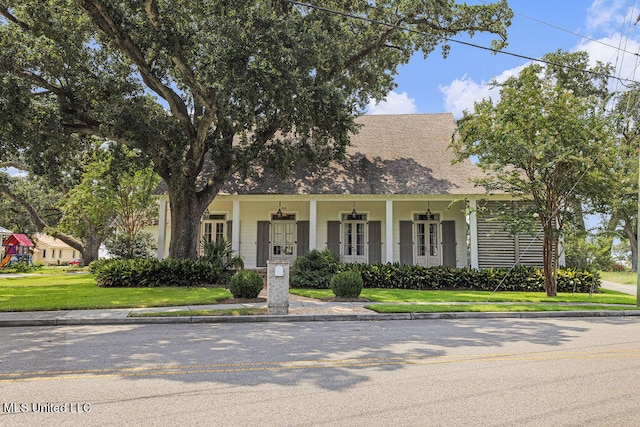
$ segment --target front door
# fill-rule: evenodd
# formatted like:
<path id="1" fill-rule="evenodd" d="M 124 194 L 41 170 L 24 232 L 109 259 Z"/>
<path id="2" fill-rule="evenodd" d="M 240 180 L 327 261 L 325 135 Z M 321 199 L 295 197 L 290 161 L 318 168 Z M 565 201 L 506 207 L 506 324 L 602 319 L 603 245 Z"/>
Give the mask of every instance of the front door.
<path id="1" fill-rule="evenodd" d="M 343 233 L 342 246 L 342 258 L 344 263 L 367 263 L 368 259 L 367 255 L 366 214 L 360 214 L 354 215 L 350 214 L 343 215 L 342 229 Z"/>
<path id="2" fill-rule="evenodd" d="M 416 235 L 416 245 L 415 249 L 417 265 L 428 266 L 426 267 L 441 265 L 440 234 L 439 214 L 433 214 L 428 218 L 423 215 L 416 215 L 415 229 Z"/>
<path id="3" fill-rule="evenodd" d="M 297 227 L 294 214 L 290 214 L 288 215 L 272 216 L 271 229 L 271 254 L 270 259 L 272 260 L 293 262 L 296 256 L 296 229 Z"/>

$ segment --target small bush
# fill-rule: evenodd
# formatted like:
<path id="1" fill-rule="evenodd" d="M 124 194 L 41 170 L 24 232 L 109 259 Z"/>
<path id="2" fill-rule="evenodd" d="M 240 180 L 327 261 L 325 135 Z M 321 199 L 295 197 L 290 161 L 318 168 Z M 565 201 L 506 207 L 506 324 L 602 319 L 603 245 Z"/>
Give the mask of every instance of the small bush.
<path id="1" fill-rule="evenodd" d="M 332 291 L 337 297 L 350 298 L 357 298 L 361 293 L 363 286 L 363 280 L 361 274 L 355 271 L 344 271 L 335 275 L 331 278 L 330 285 Z"/>
<path id="2" fill-rule="evenodd" d="M 257 298 L 263 287 L 263 280 L 261 276 L 254 271 L 241 270 L 231 277 L 229 289 L 234 298 L 243 298 L 252 299 Z"/>
<path id="3" fill-rule="evenodd" d="M 14 262 L 10 264 L 7 270 L 16 273 L 25 273 L 35 270 L 26 262 L 21 261 L 17 262 Z"/>

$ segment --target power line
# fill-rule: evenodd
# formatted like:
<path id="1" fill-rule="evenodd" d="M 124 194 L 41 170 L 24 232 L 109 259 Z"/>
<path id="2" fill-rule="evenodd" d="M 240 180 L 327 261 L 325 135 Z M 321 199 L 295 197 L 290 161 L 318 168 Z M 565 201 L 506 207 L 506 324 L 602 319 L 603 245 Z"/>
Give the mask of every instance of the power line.
<path id="1" fill-rule="evenodd" d="M 539 58 L 517 53 L 493 48 L 472 43 L 445 37 L 440 37 L 444 41 L 459 44 L 491 52 L 497 54 L 501 54 L 540 63 L 588 73 L 596 76 L 600 76 L 619 81 L 624 84 L 624 82 L 629 83 L 638 83 L 635 81 L 607 74 L 598 73 L 594 71 L 582 69 L 568 65 L 557 63 Z M 411 33 L 422 35 L 431 36 L 431 34 L 401 25 L 383 22 L 369 18 L 335 10 L 320 6 L 301 2 L 293 0 L 283 0 L 286 2 L 295 5 L 312 9 L 347 18 L 354 19 L 374 24 L 388 27 Z M 637 52 L 632 54 L 639 55 Z"/>
<path id="2" fill-rule="evenodd" d="M 593 42 L 613 49 L 621 51 L 628 54 L 638 56 L 640 57 L 640 53 L 628 51 L 594 38 L 576 32 L 556 25 L 548 22 L 519 13 L 514 11 L 514 14 L 537 23 L 550 27 L 555 29 Z M 488 4 L 488 2 L 484 0 L 478 0 L 485 4 Z M 640 15 L 638 19 L 640 22 Z"/>

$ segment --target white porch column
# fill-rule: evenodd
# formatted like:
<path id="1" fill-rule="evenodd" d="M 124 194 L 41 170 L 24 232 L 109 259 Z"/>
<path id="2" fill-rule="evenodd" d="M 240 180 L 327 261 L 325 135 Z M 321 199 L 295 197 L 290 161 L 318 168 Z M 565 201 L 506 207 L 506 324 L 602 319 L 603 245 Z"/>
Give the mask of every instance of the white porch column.
<path id="1" fill-rule="evenodd" d="M 157 255 L 158 259 L 163 260 L 165 253 L 166 238 L 167 226 L 167 212 L 168 202 L 164 200 L 160 200 L 159 205 L 159 211 L 158 234 L 158 240 Z"/>
<path id="2" fill-rule="evenodd" d="M 393 229 L 393 200 L 386 200 L 386 231 L 385 235 L 386 243 L 386 263 L 393 263 L 394 242 Z"/>
<path id="3" fill-rule="evenodd" d="M 232 239 L 231 245 L 232 251 L 239 255 L 240 251 L 240 207 L 239 200 L 234 200 L 232 206 L 232 226 L 231 235 Z"/>
<path id="4" fill-rule="evenodd" d="M 470 253 L 470 267 L 475 269 L 479 268 L 478 240 L 477 208 L 477 202 L 475 199 L 469 201 L 469 211 Z"/>
<path id="5" fill-rule="evenodd" d="M 310 200 L 309 209 L 309 250 L 317 249 L 317 200 Z"/>

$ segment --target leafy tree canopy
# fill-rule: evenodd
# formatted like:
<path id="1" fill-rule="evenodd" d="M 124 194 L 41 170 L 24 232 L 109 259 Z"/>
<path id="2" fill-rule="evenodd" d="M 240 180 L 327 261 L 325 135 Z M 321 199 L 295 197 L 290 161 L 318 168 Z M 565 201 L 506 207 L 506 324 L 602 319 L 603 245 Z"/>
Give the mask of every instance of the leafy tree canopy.
<path id="1" fill-rule="evenodd" d="M 554 65 L 544 66 L 536 63 L 527 67 L 517 76 L 512 77 L 500 85 L 500 98 L 497 102 L 487 99 L 475 104 L 473 113 L 466 112 L 458 124 L 460 138 L 454 139 L 452 145 L 460 158 L 476 156 L 480 167 L 489 172 L 488 178 L 478 181 L 489 190 L 505 193 L 531 201 L 539 224 L 544 231 L 543 260 L 547 293 L 552 297 L 556 291 L 553 263 L 557 258 L 558 231 L 562 229 L 568 202 L 577 194 L 584 198 L 602 191 L 603 180 L 610 168 L 609 157 L 613 144 L 613 127 L 605 110 L 607 99 L 606 80 L 610 67 L 600 64 L 590 68 L 587 54 L 583 52 L 571 53 L 556 52 L 543 57 Z M 528 217 L 519 215 L 513 219 L 519 221 Z"/>
<path id="2" fill-rule="evenodd" d="M 64 144 L 81 144 L 85 135 L 97 135 L 142 151 L 152 159 L 155 170 L 165 182 L 172 210 L 170 257 L 196 257 L 198 225 L 202 214 L 226 181 L 234 173 L 250 175 L 256 166 L 269 165 L 286 175 L 295 159 L 326 161 L 343 155 L 350 131 L 355 132 L 354 118 L 372 98 L 381 99 L 393 88 L 397 67 L 407 62 L 414 53 L 421 50 L 426 56 L 442 44 L 445 56 L 448 49 L 447 39 L 461 33 L 491 32 L 497 36 L 492 46 L 502 48 L 512 13 L 504 0 L 485 5 L 458 4 L 453 1 L 320 1 L 309 7 L 284 0 L 193 1 L 171 0 L 12 0 L 0 6 L 0 74 L 8 84 L 4 94 L 9 115 L 0 114 L 0 128 L 10 125 L 0 144 L 26 157 L 28 147 L 48 146 L 47 159 L 56 157 Z M 39 161 L 36 147 L 30 160 Z"/>

